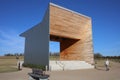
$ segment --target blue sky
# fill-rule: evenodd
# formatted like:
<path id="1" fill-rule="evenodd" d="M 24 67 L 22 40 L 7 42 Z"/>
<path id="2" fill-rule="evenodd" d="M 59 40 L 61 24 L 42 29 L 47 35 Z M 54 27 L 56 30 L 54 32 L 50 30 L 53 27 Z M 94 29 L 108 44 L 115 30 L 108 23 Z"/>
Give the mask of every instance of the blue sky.
<path id="1" fill-rule="evenodd" d="M 72 10 L 88 16 L 92 18 L 92 25 L 93 35 L 94 51 L 95 53 L 98 52 L 106 56 L 107 55 L 120 55 L 120 13 L 120 0 L 51 0 L 51 3 L 52 2 L 59 5 Z M 19 38 L 19 34 L 23 32 L 32 27 L 41 21 L 46 10 L 49 2 L 50 2 L 50 0 L 0 0 L 0 55 L 2 55 L 6 53 L 23 53 L 24 51 L 24 38 L 20 37 Z M 55 43 L 51 42 L 50 45 L 50 50 L 51 52 L 55 52 L 59 51 L 59 43 Z"/>

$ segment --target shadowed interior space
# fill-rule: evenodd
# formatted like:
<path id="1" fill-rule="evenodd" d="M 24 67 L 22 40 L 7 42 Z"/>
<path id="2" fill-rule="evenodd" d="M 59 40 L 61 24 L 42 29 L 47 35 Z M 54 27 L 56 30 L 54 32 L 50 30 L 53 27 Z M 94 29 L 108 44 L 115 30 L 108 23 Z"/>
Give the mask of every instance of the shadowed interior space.
<path id="1" fill-rule="evenodd" d="M 72 54 L 76 53 L 73 51 L 72 53 L 70 52 L 72 50 L 69 50 L 72 46 L 73 45 L 79 40 L 75 39 L 72 39 L 58 36 L 52 35 L 50 35 L 50 41 L 53 41 L 61 43 L 60 44 L 60 55 L 59 53 L 60 57 L 60 60 L 64 60 L 62 59 L 63 57 L 65 61 L 66 60 L 68 60 L 68 58 L 67 58 L 69 54 L 70 54 L 74 53 Z M 69 51 L 67 51 L 68 49 Z"/>

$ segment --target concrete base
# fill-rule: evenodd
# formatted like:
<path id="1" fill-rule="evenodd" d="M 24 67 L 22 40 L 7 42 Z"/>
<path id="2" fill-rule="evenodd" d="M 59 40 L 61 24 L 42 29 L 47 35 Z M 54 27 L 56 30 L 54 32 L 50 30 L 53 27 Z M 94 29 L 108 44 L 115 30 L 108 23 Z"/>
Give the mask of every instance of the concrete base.
<path id="1" fill-rule="evenodd" d="M 55 71 L 68 70 L 73 70 L 86 69 L 92 69 L 95 67 L 93 65 L 89 64 L 84 61 L 75 61 L 71 60 L 73 61 L 50 61 L 49 66 L 50 64 L 50 69 L 51 71 Z"/>

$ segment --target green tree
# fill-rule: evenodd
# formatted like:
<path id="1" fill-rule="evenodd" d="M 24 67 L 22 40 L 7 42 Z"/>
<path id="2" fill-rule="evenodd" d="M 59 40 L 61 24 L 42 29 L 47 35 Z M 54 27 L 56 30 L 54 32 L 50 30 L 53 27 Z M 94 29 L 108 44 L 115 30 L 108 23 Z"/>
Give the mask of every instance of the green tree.
<path id="1" fill-rule="evenodd" d="M 94 58 L 102 58 L 104 56 L 100 53 L 95 53 L 94 56 Z"/>

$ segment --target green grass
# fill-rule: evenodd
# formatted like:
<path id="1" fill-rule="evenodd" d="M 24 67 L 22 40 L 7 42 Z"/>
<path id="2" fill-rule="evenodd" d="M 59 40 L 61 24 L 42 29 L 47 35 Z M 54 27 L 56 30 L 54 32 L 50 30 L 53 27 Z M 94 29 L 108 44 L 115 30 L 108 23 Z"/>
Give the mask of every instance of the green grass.
<path id="1" fill-rule="evenodd" d="M 6 72 L 10 72 L 17 71 L 17 61 L 15 56 L 0 56 L 0 73 Z M 23 60 L 23 57 L 24 56 L 20 57 L 20 59 L 18 60 Z"/>
<path id="2" fill-rule="evenodd" d="M 45 71 L 45 66 L 44 65 L 40 65 L 30 64 L 23 64 L 24 67 L 34 68 L 41 69 Z"/>

